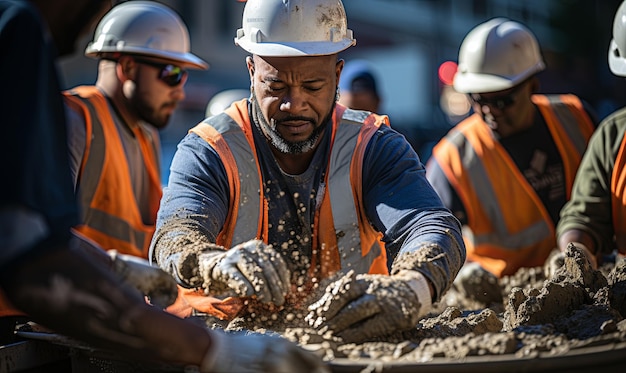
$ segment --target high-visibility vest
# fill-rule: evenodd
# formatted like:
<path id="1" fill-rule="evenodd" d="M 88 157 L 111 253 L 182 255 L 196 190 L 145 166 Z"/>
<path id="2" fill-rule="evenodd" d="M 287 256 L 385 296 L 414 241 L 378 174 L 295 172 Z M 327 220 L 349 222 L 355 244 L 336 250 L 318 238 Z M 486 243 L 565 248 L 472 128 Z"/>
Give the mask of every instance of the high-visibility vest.
<path id="1" fill-rule="evenodd" d="M 79 169 L 76 193 L 78 197 L 81 214 L 81 225 L 75 228 L 106 250 L 114 249 L 121 253 L 147 258 L 150 244 L 155 228 L 156 218 L 162 193 L 161 188 L 157 148 L 140 128 L 131 128 L 139 144 L 143 160 L 149 176 L 149 198 L 151 223 L 144 224 L 133 188 L 127 160 L 121 138 L 107 105 L 106 97 L 94 86 L 80 86 L 64 93 L 67 105 L 85 119 L 86 127 L 86 143 L 84 155 Z"/>
<path id="2" fill-rule="evenodd" d="M 463 204 L 467 213 L 467 226 L 463 228 L 468 261 L 477 261 L 486 269 L 498 276 L 511 275 L 522 267 L 540 266 L 556 246 L 555 227 L 547 210 L 534 190 L 501 144 L 495 139 L 491 130 L 477 113 L 458 125 L 433 148 L 433 158 L 438 163 Z M 566 198 L 569 199 L 575 175 L 588 142 L 595 128 L 579 99 L 572 95 L 533 95 L 532 100 L 539 109 L 554 140 L 564 164 Z"/>
<path id="3" fill-rule="evenodd" d="M 626 136 L 624 136 L 621 143 L 620 148 L 616 157 L 611 178 L 611 192 L 612 214 L 612 219 L 615 236 L 616 246 L 620 254 L 626 254 Z"/>
<path id="4" fill-rule="evenodd" d="M 388 117 L 353 110 L 337 105 L 332 118 L 331 137 L 331 148 L 325 182 L 326 188 L 320 208 L 315 212 L 312 242 L 313 254 L 308 278 L 325 278 L 342 269 L 353 269 L 359 273 L 388 274 L 386 253 L 381 233 L 373 229 L 366 216 L 362 195 L 362 173 L 365 150 L 372 136 L 381 125 L 389 125 Z M 252 239 L 260 239 L 268 244 L 268 207 L 265 199 L 260 165 L 254 143 L 246 99 L 235 103 L 222 113 L 199 124 L 189 131 L 197 134 L 209 143 L 218 154 L 224 164 L 230 187 L 230 205 L 226 221 L 215 242 L 227 248 Z M 224 319 L 232 319 L 241 309 L 241 302 L 235 298 L 220 300 L 205 296 L 202 290 L 181 289 L 184 298 L 168 310 L 181 316 L 188 316 L 191 307 L 199 311 L 209 313 Z"/>

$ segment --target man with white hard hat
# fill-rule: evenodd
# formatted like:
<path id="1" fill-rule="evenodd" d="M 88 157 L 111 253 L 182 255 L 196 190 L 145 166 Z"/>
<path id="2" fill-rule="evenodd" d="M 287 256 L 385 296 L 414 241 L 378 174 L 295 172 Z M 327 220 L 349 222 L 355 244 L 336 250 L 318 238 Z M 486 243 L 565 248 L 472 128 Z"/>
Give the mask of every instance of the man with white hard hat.
<path id="1" fill-rule="evenodd" d="M 456 90 L 467 95 L 475 112 L 451 130 L 435 147 L 427 165 L 428 178 L 446 205 L 462 223 L 468 262 L 456 282 L 461 284 L 464 278 L 483 276 L 492 284 L 495 278 L 513 274 L 521 267 L 541 266 L 556 245 L 554 229 L 559 219 L 559 211 L 569 197 L 575 174 L 588 141 L 595 127 L 594 115 L 590 115 L 579 98 L 571 94 L 555 95 L 538 95 L 539 81 L 537 74 L 545 69 L 537 40 L 530 30 L 520 23 L 504 18 L 495 18 L 479 25 L 468 33 L 460 46 L 458 68 L 452 84 Z M 502 301 L 499 292 L 485 295 Z"/>
<path id="2" fill-rule="evenodd" d="M 74 87 L 64 93 L 68 111 L 68 136 L 72 172 L 77 195 L 81 204 L 81 225 L 76 229 L 107 250 L 116 250 L 121 253 L 146 258 L 154 229 L 161 191 L 159 130 L 166 126 L 178 104 L 185 98 L 184 85 L 188 76 L 187 69 L 208 69 L 207 63 L 190 52 L 190 42 L 187 27 L 175 11 L 160 3 L 149 1 L 128 1 L 115 6 L 101 19 L 85 52 L 86 56 L 98 59 L 98 76 L 95 85 Z"/>
<path id="3" fill-rule="evenodd" d="M 188 303 L 197 310 L 228 320 L 253 315 L 262 310 L 300 315 L 313 327 L 328 328 L 345 341 L 361 341 L 412 328 L 450 286 L 465 257 L 459 223 L 445 207 L 427 181 L 423 165 L 405 138 L 390 127 L 388 117 L 347 108 L 336 102 L 339 81 L 344 63 L 337 54 L 356 43 L 340 0 L 247 0 L 241 28 L 237 31 L 235 43 L 251 54 L 246 59 L 252 94 L 199 124 L 180 143 L 172 165 L 172 172 L 162 202 L 150 255 L 156 264 L 173 274 L 187 290 Z M 328 282 L 327 292 L 306 310 L 307 298 L 319 284 Z"/>

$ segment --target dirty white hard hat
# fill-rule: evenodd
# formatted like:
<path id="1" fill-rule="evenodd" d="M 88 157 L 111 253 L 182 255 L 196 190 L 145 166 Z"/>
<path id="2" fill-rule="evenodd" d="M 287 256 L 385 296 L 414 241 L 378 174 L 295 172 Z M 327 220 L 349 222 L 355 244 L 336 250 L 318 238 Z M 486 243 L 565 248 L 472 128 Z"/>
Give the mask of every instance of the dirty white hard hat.
<path id="1" fill-rule="evenodd" d="M 626 77 L 626 0 L 619 7 L 615 15 L 613 25 L 613 36 L 610 44 L 608 56 L 608 63 L 611 71 L 616 75 Z"/>
<path id="2" fill-rule="evenodd" d="M 348 48 L 356 43 L 351 30 L 347 28 L 347 19 L 344 7 L 340 0 L 248 0 L 243 11 L 242 28 L 238 29 L 235 39 L 235 43 L 248 52 L 263 56 L 310 56 L 335 54 Z"/>
<path id="3" fill-rule="evenodd" d="M 93 41 L 89 43 L 85 51 L 85 56 L 97 58 L 119 54 L 131 54 L 170 60 L 179 63 L 182 67 L 201 69 L 208 69 L 208 64 L 204 61 L 190 52 L 190 43 L 188 29 L 177 13 L 168 7 L 157 2 L 145 1 L 129 1 L 120 4 L 111 9 L 101 20 L 96 29 Z"/>
<path id="4" fill-rule="evenodd" d="M 545 65 L 536 39 L 529 29 L 517 22 L 504 18 L 496 18 L 479 25 L 468 33 L 462 43 L 459 53 L 458 69 L 454 77 L 453 84 L 456 91 L 463 93 L 479 93 L 494 92 L 508 89 L 515 86 L 535 74 L 545 69 Z"/>

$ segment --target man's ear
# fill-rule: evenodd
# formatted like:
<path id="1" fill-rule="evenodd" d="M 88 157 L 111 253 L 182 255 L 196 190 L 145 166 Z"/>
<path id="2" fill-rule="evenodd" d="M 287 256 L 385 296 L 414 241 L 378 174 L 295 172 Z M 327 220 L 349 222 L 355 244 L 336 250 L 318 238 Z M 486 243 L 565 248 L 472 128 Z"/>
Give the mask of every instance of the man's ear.
<path id="1" fill-rule="evenodd" d="M 342 59 L 338 59 L 336 63 L 336 80 L 338 86 L 339 84 L 340 76 L 345 63 L 346 62 Z"/>
<path id="2" fill-rule="evenodd" d="M 129 80 L 135 80 L 137 72 L 137 63 L 132 57 L 128 56 L 121 56 L 118 60 L 116 68 L 116 72 L 118 79 L 122 82 Z"/>
<path id="3" fill-rule="evenodd" d="M 246 63 L 249 73 L 250 80 L 251 86 L 251 90 L 253 89 L 254 81 L 254 67 L 255 69 L 254 63 L 253 56 L 249 56 L 247 57 L 246 58 Z"/>

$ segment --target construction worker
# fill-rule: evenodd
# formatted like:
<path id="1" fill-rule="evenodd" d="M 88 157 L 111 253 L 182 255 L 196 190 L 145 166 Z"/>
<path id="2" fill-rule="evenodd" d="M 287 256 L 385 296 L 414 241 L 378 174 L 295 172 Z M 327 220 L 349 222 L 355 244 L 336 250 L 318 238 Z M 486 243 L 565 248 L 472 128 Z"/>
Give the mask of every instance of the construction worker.
<path id="1" fill-rule="evenodd" d="M 317 306 L 303 311 L 310 325 L 328 327 L 346 341 L 361 341 L 413 327 L 450 286 L 465 257 L 459 223 L 443 205 L 425 178 L 425 169 L 404 137 L 389 127 L 388 117 L 349 109 L 336 103 L 339 80 L 344 62 L 336 54 L 355 44 L 342 2 L 335 0 L 248 0 L 244 6 L 242 27 L 237 31 L 235 43 L 252 55 L 246 58 L 251 87 L 251 98 L 238 101 L 224 111 L 201 122 L 179 143 L 161 205 L 149 259 L 172 274 L 187 289 L 187 303 L 197 310 L 228 320 L 252 314 L 255 306 L 282 309 L 304 308 L 303 300 L 315 285 L 333 276 L 341 277 L 327 286 L 346 286 L 352 290 L 342 296 L 321 299 Z"/>
<path id="2" fill-rule="evenodd" d="M 162 362 L 198 368 L 199 372 L 299 372 L 322 372 L 326 370 L 320 359 L 282 338 L 250 334 L 225 334 L 176 317 L 146 303 L 141 293 L 123 282 L 134 276 L 139 277 L 144 274 L 171 280 L 171 275 L 142 263 L 147 261 L 132 257 L 135 261 L 109 256 L 79 235 L 72 237 L 70 230 L 78 221 L 78 212 L 68 164 L 65 115 L 55 60 L 57 53 L 68 54 L 80 33 L 96 15 L 102 15 L 111 5 L 111 1 L 77 0 L 61 0 L 53 2 L 46 0 L 0 0 L 0 47 L 3 51 L 0 66 L 7 73 L 2 81 L 11 86 L 12 92 L 0 101 L 5 132 L 1 138 L 0 152 L 7 162 L 2 162 L 0 170 L 5 177 L 0 187 L 0 287 L 14 304 L 29 314 L 32 319 L 52 330 L 88 342 L 91 346 L 114 351 L 124 358 L 150 362 Z M 2 367 L 11 370 L 11 359 L 2 361 Z"/>
<path id="3" fill-rule="evenodd" d="M 561 211 L 561 218 L 557 226 L 557 234 L 559 247 L 563 252 L 571 242 L 584 250 L 590 260 L 591 266 L 596 267 L 602 263 L 603 257 L 617 252 L 622 255 L 626 254 L 626 195 L 624 191 L 626 172 L 626 108 L 621 108 L 603 120 L 592 137 L 578 170 L 570 199 Z M 617 76 L 626 77 L 626 2 L 622 2 L 615 14 L 613 26 L 613 34 L 608 53 L 608 62 L 611 72 Z"/>
<path id="4" fill-rule="evenodd" d="M 79 86 L 64 92 L 69 110 L 69 145 L 74 183 L 81 207 L 81 224 L 77 229 L 107 250 L 114 249 L 121 253 L 147 258 L 149 245 L 154 229 L 161 193 L 159 129 L 165 127 L 177 105 L 185 96 L 184 87 L 187 77 L 187 69 L 206 69 L 209 65 L 189 51 L 190 45 L 188 32 L 184 23 L 174 11 L 160 3 L 148 1 L 133 1 L 119 4 L 104 16 L 97 26 L 94 37 L 85 50 L 85 56 L 99 59 L 96 86 Z"/>
<path id="5" fill-rule="evenodd" d="M 344 66 L 339 84 L 340 92 L 339 103 L 351 109 L 369 111 L 374 113 L 378 113 L 380 108 L 381 100 L 377 86 L 377 80 L 372 68 L 368 62 L 364 60 L 349 60 Z"/>
<path id="6" fill-rule="evenodd" d="M 446 205 L 462 223 L 468 261 L 454 283 L 463 285 L 465 280 L 476 283 L 476 277 L 484 277 L 486 283 L 505 275 L 512 275 L 521 267 L 541 266 L 556 246 L 555 229 L 561 208 L 570 195 L 573 179 L 588 141 L 596 126 L 595 115 L 575 96 L 570 94 L 548 95 L 538 94 L 539 80 L 537 76 L 545 67 L 536 38 L 523 24 L 503 18 L 495 18 L 479 25 L 469 32 L 463 41 L 459 53 L 458 70 L 454 76 L 453 85 L 456 90 L 467 95 L 475 113 L 454 127 L 435 147 L 426 167 L 429 180 Z M 499 292 L 487 295 L 501 299 Z M 490 289 L 499 289 L 497 284 Z"/>

